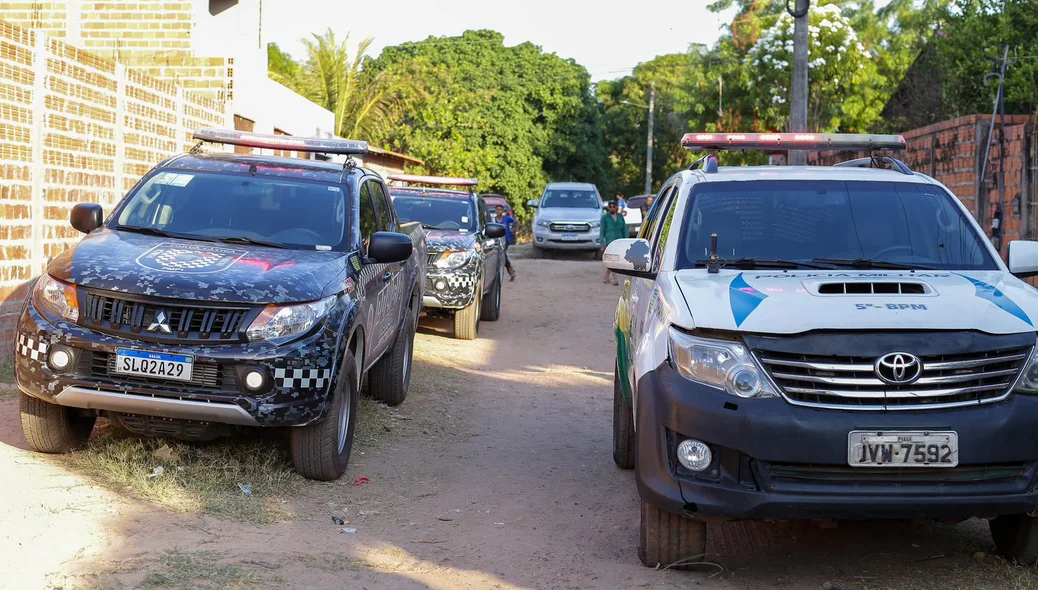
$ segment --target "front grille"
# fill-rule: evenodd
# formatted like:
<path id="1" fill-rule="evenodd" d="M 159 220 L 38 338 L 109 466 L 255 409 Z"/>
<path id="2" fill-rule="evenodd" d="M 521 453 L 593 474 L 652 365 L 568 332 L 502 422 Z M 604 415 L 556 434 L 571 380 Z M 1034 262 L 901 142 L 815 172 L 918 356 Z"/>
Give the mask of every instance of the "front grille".
<path id="1" fill-rule="evenodd" d="M 182 390 L 189 389 L 220 391 L 237 390 L 236 378 L 232 367 L 211 363 L 201 363 L 197 362 L 193 363 L 192 379 L 188 381 L 181 381 L 156 378 L 133 376 L 114 372 L 116 357 L 114 353 L 94 352 L 87 352 L 84 356 L 89 358 L 89 372 L 92 377 L 111 380 L 119 383 L 136 384 L 147 387 Z"/>
<path id="2" fill-rule="evenodd" d="M 978 403 L 997 399 L 1005 396 L 1030 353 L 1031 346 L 962 354 L 921 356 L 922 372 L 918 380 L 906 385 L 889 384 L 879 379 L 875 370 L 876 357 L 854 356 L 821 356 L 772 351 L 757 351 L 758 358 L 787 397 L 797 403 L 854 409 L 893 409 L 913 407 Z"/>
<path id="3" fill-rule="evenodd" d="M 427 256 L 427 264 L 430 266 L 434 265 L 439 259 L 442 253 L 429 253 Z"/>
<path id="4" fill-rule="evenodd" d="M 565 222 L 561 222 L 557 223 L 550 223 L 549 228 L 552 232 L 563 233 L 587 233 L 591 229 L 590 224 L 582 222 L 567 223 Z"/>
<path id="5" fill-rule="evenodd" d="M 962 465 L 950 468 L 856 468 L 844 465 L 785 464 L 756 461 L 754 465 L 765 491 L 789 494 L 841 495 L 852 494 L 862 497 L 899 496 L 918 496 L 929 497 L 940 496 L 1023 493 L 1030 487 L 1036 465 L 1019 463 L 977 465 Z"/>
<path id="6" fill-rule="evenodd" d="M 248 306 L 209 305 L 170 303 L 105 292 L 89 292 L 85 294 L 82 321 L 85 325 L 105 332 L 127 335 L 139 339 L 161 341 L 238 341 L 244 338 L 242 329 L 251 310 Z M 167 326 L 171 330 L 167 334 L 161 325 Z M 158 323 L 154 330 L 148 329 Z"/>

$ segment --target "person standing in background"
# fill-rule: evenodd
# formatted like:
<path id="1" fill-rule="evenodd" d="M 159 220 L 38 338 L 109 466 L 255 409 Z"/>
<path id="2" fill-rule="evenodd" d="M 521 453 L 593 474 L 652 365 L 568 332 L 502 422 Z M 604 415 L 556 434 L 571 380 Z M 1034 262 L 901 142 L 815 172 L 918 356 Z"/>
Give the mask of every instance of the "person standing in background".
<path id="1" fill-rule="evenodd" d="M 622 239 L 628 237 L 628 231 L 626 223 L 623 217 L 618 211 L 618 206 L 616 201 L 609 201 L 606 213 L 602 215 L 600 225 L 600 247 L 603 254 L 606 248 L 609 244 L 617 239 Z M 618 285 L 617 278 L 613 272 L 607 268 L 603 277 L 603 282 Z"/>
<path id="2" fill-rule="evenodd" d="M 514 239 L 512 231 L 512 227 L 515 223 L 515 219 L 510 215 L 506 214 L 502 205 L 497 205 L 495 209 L 495 215 L 497 222 L 505 226 L 506 231 L 505 242 L 502 251 L 505 263 L 505 267 L 510 277 L 510 281 L 514 281 L 516 273 L 512 266 L 507 254 L 507 247 L 514 244 Z"/>
<path id="3" fill-rule="evenodd" d="M 620 215 L 626 215 L 627 206 L 627 202 L 625 198 L 622 194 L 618 194 L 616 200 L 618 211 Z"/>

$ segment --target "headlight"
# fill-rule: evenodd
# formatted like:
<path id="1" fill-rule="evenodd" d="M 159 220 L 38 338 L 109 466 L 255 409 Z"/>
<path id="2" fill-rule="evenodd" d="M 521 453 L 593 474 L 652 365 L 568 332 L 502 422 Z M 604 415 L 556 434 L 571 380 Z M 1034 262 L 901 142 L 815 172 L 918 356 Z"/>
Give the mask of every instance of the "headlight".
<path id="1" fill-rule="evenodd" d="M 1038 347 L 1036 347 L 1026 362 L 1013 391 L 1033 395 L 1038 394 Z"/>
<path id="2" fill-rule="evenodd" d="M 472 255 L 472 251 L 467 250 L 465 251 L 449 251 L 441 253 L 433 266 L 437 268 L 442 268 L 451 269 L 461 267 L 469 261 Z"/>
<path id="3" fill-rule="evenodd" d="M 590 226 L 592 229 L 596 229 L 600 227 L 601 223 L 600 220 L 594 220 L 590 222 Z"/>
<path id="4" fill-rule="evenodd" d="M 36 309 L 44 315 L 51 319 L 61 319 L 76 323 L 79 317 L 78 301 L 75 286 L 56 280 L 44 272 L 35 285 L 33 293 L 33 302 Z"/>
<path id="5" fill-rule="evenodd" d="M 264 309 L 261 313 L 251 324 L 247 330 L 247 335 L 250 341 L 266 341 L 276 344 L 282 343 L 308 331 L 334 307 L 336 296 L 331 296 L 315 302 L 280 306 L 271 305 Z"/>
<path id="6" fill-rule="evenodd" d="M 695 382 L 726 391 L 727 393 L 744 398 L 776 397 L 777 393 L 768 378 L 758 366 L 745 346 L 738 342 L 706 339 L 692 336 L 671 328 L 670 333 L 670 353 L 673 364 L 683 376 Z"/>
<path id="7" fill-rule="evenodd" d="M 550 222 L 546 220 L 541 219 L 537 219 L 536 224 L 538 227 L 547 228 L 550 226 Z"/>

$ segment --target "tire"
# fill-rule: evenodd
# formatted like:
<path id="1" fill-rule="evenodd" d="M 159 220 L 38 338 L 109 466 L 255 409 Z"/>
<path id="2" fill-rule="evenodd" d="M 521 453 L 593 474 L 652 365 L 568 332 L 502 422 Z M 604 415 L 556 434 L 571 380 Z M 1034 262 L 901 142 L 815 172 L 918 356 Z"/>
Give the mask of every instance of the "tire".
<path id="1" fill-rule="evenodd" d="M 545 258 L 545 253 L 543 249 L 533 244 L 531 247 L 532 248 L 531 257 L 535 259 L 541 259 Z"/>
<path id="2" fill-rule="evenodd" d="M 500 316 L 500 311 L 502 287 L 502 272 L 499 271 L 498 276 L 493 287 L 490 292 L 485 295 L 481 304 L 481 312 L 480 319 L 483 321 L 497 321 Z"/>
<path id="3" fill-rule="evenodd" d="M 616 465 L 622 469 L 633 469 L 635 460 L 634 443 L 635 433 L 634 429 L 633 408 L 623 399 L 618 368 L 614 366 L 613 419 L 613 458 Z"/>
<path id="4" fill-rule="evenodd" d="M 413 345 L 416 328 L 416 322 L 413 309 L 408 308 L 399 333 L 393 346 L 377 363 L 369 372 L 368 381 L 371 395 L 376 401 L 381 401 L 390 406 L 396 406 L 402 403 L 407 396 L 413 359 Z"/>
<path id="5" fill-rule="evenodd" d="M 330 481 L 336 480 L 346 471 L 353 442 L 357 411 L 359 404 L 359 368 L 352 352 L 347 352 L 344 356 L 339 379 L 332 395 L 331 406 L 326 416 L 316 423 L 290 429 L 290 447 L 293 466 L 303 477 L 311 480 Z"/>
<path id="6" fill-rule="evenodd" d="M 477 296 L 471 304 L 467 307 L 456 311 L 453 319 L 454 335 L 455 339 L 470 340 L 476 339 L 478 335 L 478 328 L 480 319 L 482 298 Z M 481 281 L 477 286 L 477 294 L 481 292 L 482 286 Z"/>
<path id="7" fill-rule="evenodd" d="M 667 512 L 642 500 L 641 505 L 641 513 L 640 536 L 638 552 L 640 559 L 645 566 L 685 570 L 697 568 L 696 562 L 702 562 L 706 548 L 706 523 L 693 520 L 685 516 Z"/>
<path id="8" fill-rule="evenodd" d="M 1038 518 L 1029 516 L 1025 514 L 999 516 L 989 522 L 990 530 L 998 552 L 1008 559 L 1024 565 L 1034 565 L 1038 560 Z"/>
<path id="9" fill-rule="evenodd" d="M 78 447 L 88 440 L 96 421 L 96 415 L 89 415 L 80 410 L 55 404 L 21 393 L 19 403 L 21 425 L 25 439 L 33 450 L 44 453 L 66 453 Z"/>

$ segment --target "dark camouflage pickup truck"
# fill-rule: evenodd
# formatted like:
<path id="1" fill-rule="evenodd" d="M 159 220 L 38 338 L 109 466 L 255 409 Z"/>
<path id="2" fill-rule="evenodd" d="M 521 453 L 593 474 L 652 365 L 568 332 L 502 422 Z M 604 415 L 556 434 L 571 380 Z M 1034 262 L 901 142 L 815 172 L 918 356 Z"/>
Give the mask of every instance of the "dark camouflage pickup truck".
<path id="1" fill-rule="evenodd" d="M 200 440 L 221 436 L 238 427 L 289 427 L 291 454 L 296 469 L 307 478 L 330 480 L 341 477 L 349 461 L 362 376 L 366 375 L 370 394 L 390 405 L 402 403 L 408 391 L 414 335 L 424 296 L 426 243 L 419 223 L 400 224 L 381 177 L 354 164 L 351 156 L 366 153 L 367 143 L 347 140 L 313 139 L 200 129 L 196 150 L 164 161 L 142 178 L 105 221 L 100 205 L 76 204 L 70 223 L 86 235 L 78 245 L 58 256 L 35 284 L 21 311 L 15 350 L 15 376 L 21 391 L 21 421 L 28 444 L 40 452 L 66 452 L 86 440 L 100 414 L 137 433 Z M 203 142 L 343 155 L 346 163 L 244 154 L 200 152 Z"/>

